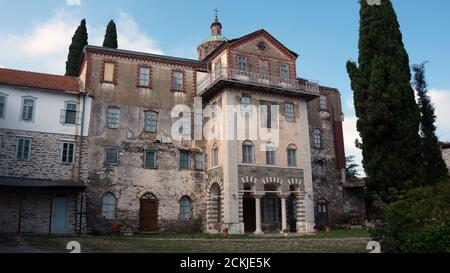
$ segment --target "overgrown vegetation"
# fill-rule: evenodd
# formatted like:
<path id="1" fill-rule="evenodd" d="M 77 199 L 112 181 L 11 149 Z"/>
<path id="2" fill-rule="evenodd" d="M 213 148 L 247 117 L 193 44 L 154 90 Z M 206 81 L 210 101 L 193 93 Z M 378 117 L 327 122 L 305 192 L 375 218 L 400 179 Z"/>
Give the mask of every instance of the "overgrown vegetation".
<path id="1" fill-rule="evenodd" d="M 385 209 L 385 222 L 383 226 L 374 230 L 371 235 L 376 240 L 380 241 L 384 252 L 419 253 L 450 253 L 450 178 L 447 181 L 431 186 L 420 187 L 412 190 L 399 200 L 388 205 Z"/>

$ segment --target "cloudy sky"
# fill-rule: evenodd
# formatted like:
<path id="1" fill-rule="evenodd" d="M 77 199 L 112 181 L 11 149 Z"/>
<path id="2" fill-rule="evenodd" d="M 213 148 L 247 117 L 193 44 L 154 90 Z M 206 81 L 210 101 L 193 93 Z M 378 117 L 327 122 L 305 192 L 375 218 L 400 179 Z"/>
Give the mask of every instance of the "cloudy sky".
<path id="1" fill-rule="evenodd" d="M 86 18 L 90 44 L 101 45 L 106 24 L 111 18 L 117 22 L 120 48 L 196 59 L 196 47 L 209 33 L 209 26 L 213 18 L 213 9 L 218 8 L 220 19 L 224 27 L 223 34 L 229 38 L 236 38 L 262 28 L 266 29 L 292 50 L 300 54 L 297 66 L 298 76 L 318 81 L 324 85 L 336 87 L 341 91 L 343 110 L 346 118 L 344 128 L 347 155 L 356 155 L 360 160 L 360 153 L 354 146 L 354 141 L 358 136 L 355 127 L 356 122 L 349 79 L 345 69 L 347 59 L 357 59 L 359 6 L 356 0 L 325 0 L 321 1 L 303 0 L 278 1 L 200 0 L 193 1 L 175 0 L 168 1 L 154 0 L 17 0 L 0 0 L 0 67 L 63 74 L 69 45 L 73 34 L 81 19 Z M 437 110 L 438 122 L 438 135 L 443 140 L 450 141 L 450 47 L 450 37 L 447 32 L 450 27 L 450 0 L 392 0 L 398 15 L 405 44 L 412 64 L 428 61 L 427 72 L 431 96 Z"/>

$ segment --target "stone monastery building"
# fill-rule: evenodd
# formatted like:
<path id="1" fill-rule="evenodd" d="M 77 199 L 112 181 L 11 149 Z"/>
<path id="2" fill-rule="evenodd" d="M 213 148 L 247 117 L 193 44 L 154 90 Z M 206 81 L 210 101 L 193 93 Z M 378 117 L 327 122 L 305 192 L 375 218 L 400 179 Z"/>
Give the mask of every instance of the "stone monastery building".
<path id="1" fill-rule="evenodd" d="M 315 227 L 333 226 L 340 223 L 345 216 L 364 217 L 362 186 L 346 180 L 342 125 L 343 117 L 339 91 L 297 77 L 297 55 L 265 30 L 259 30 L 239 38 L 230 40 L 222 36 L 222 26 L 216 17 L 211 26 L 211 35 L 198 46 L 198 60 L 188 59 L 93 46 L 85 47 L 79 78 L 75 78 L 6 69 L 0 69 L 0 232 L 47 233 L 51 234 L 174 231 L 199 231 L 218 233 L 227 228 L 231 234 L 293 232 L 304 233 L 313 231 Z"/>

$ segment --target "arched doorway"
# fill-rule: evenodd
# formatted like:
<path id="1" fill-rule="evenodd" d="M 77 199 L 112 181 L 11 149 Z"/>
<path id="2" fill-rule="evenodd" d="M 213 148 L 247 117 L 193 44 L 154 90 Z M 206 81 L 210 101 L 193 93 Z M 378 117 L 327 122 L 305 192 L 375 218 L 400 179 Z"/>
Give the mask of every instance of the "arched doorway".
<path id="1" fill-rule="evenodd" d="M 256 230 L 256 219 L 255 200 L 252 194 L 250 193 L 251 189 L 251 185 L 247 184 L 244 184 L 244 188 L 245 192 L 243 198 L 243 214 L 244 228 L 246 233 L 254 233 Z"/>
<path id="2" fill-rule="evenodd" d="M 265 194 L 262 200 L 262 216 L 263 224 L 262 224 L 264 232 L 279 232 L 281 228 L 281 203 L 279 198 L 277 194 L 279 185 L 275 184 L 266 184 L 264 187 Z"/>
<path id="3" fill-rule="evenodd" d="M 298 186 L 295 186 L 291 185 L 290 187 L 290 191 L 288 207 L 289 221 L 289 225 L 290 231 L 294 233 L 297 232 L 297 226 L 296 228 L 297 220 L 297 196 L 295 192 L 298 190 Z"/>
<path id="4" fill-rule="evenodd" d="M 211 185 L 209 196 L 208 207 L 208 222 L 211 226 L 210 227 L 214 230 L 219 230 L 222 219 L 222 212 L 221 195 L 221 191 L 220 186 L 216 183 L 215 183 Z"/>
<path id="5" fill-rule="evenodd" d="M 320 199 L 317 204 L 317 224 L 318 224 L 320 229 L 324 229 L 327 226 L 329 226 L 329 222 L 328 205 L 328 201 L 324 199 Z"/>
<path id="6" fill-rule="evenodd" d="M 152 232 L 157 231 L 158 225 L 158 200 L 153 193 L 146 193 L 141 197 L 140 202 L 140 227 L 141 231 Z"/>

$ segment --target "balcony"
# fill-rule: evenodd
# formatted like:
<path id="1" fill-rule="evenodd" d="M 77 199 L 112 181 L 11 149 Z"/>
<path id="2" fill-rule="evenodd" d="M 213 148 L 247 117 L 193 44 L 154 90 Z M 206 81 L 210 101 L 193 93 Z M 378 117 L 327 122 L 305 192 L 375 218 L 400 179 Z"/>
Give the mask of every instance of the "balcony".
<path id="1" fill-rule="evenodd" d="M 199 80 L 197 86 L 197 91 L 199 96 L 205 96 L 210 92 L 222 87 L 226 84 L 232 84 L 243 85 L 247 87 L 252 87 L 261 90 L 266 89 L 281 93 L 286 93 L 299 95 L 303 95 L 309 99 L 313 99 L 319 97 L 319 84 L 311 82 L 305 81 L 300 82 L 296 79 L 287 79 L 268 74 L 245 71 L 229 68 L 224 68 L 212 71 Z"/>

